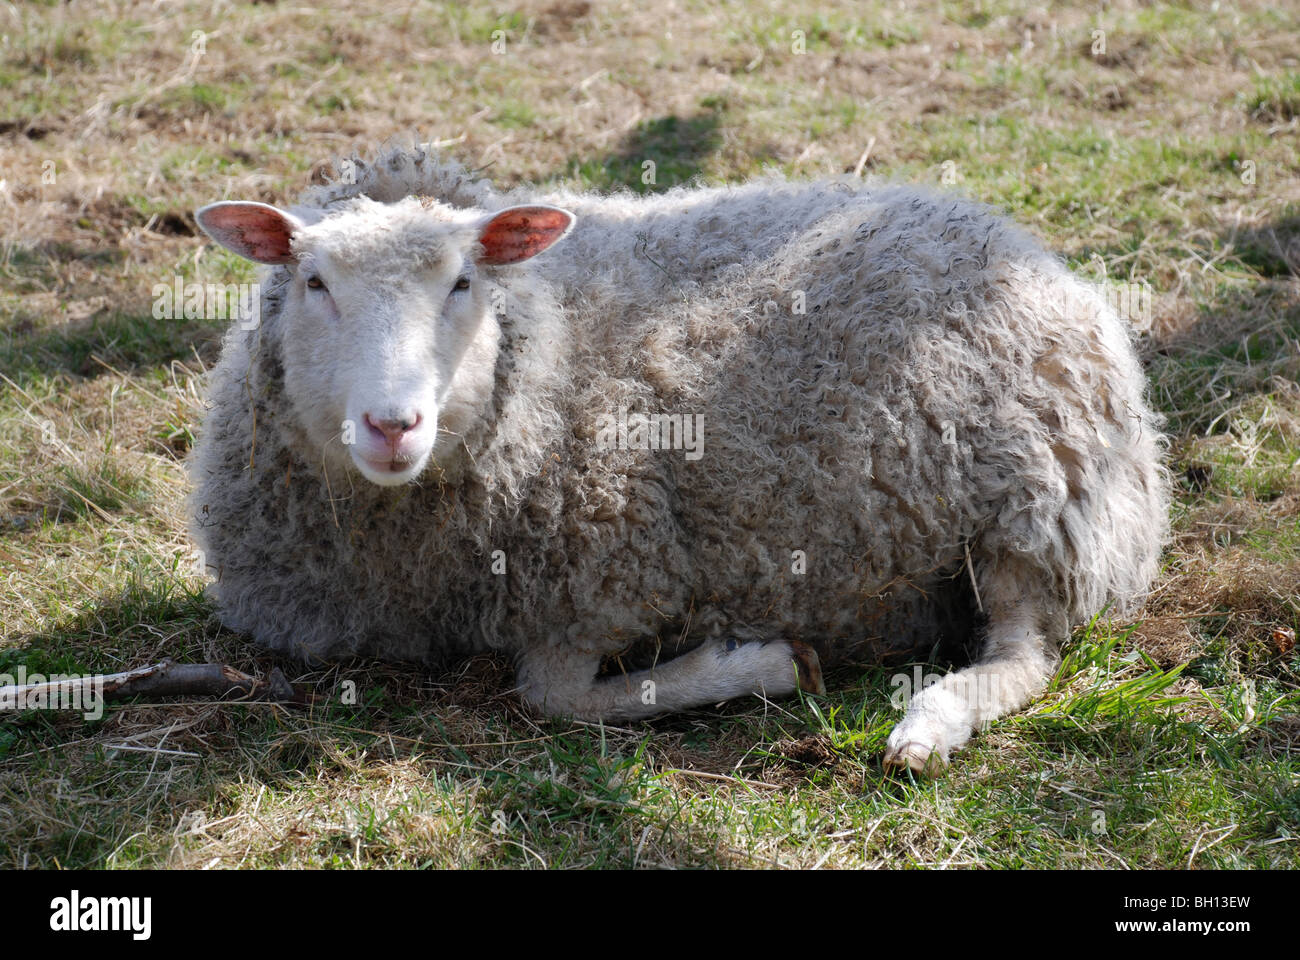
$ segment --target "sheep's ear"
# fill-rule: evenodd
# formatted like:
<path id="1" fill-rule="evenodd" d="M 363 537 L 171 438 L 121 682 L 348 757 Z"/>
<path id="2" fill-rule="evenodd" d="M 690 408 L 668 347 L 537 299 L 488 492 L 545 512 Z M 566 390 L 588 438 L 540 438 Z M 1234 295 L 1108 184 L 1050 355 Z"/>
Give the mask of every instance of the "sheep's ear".
<path id="1" fill-rule="evenodd" d="M 484 250 L 479 262 L 489 265 L 500 265 L 521 262 L 539 254 L 564 237 L 573 228 L 576 218 L 571 212 L 557 207 L 542 205 L 522 205 L 505 209 L 492 215 L 482 223 L 479 240 Z"/>
<path id="2" fill-rule="evenodd" d="M 304 219 L 266 204 L 255 202 L 219 202 L 199 208 L 195 215 L 199 226 L 220 245 L 248 259 L 265 264 L 282 264 L 295 260 L 291 247 L 292 236 L 307 225 Z"/>

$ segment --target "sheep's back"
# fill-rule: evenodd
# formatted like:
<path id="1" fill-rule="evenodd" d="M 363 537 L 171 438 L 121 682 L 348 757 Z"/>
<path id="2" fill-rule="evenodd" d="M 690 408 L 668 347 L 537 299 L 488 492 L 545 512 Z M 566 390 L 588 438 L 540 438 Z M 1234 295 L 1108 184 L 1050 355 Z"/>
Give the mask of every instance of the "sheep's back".
<path id="1" fill-rule="evenodd" d="M 731 620 L 767 622 L 775 630 L 811 637 L 876 638 L 876 652 L 907 648 L 935 633 L 966 641 L 974 619 L 950 614 L 970 607 L 965 557 L 1012 553 L 1030 560 L 1075 616 L 1087 616 L 1109 597 L 1131 599 L 1149 582 L 1161 538 L 1164 497 L 1156 439 L 1159 422 L 1145 407 L 1142 375 L 1120 322 L 1097 297 L 1021 231 L 976 205 L 897 190 L 876 198 L 855 198 L 790 240 L 772 256 L 732 272 L 715 296 L 669 305 L 640 326 L 622 323 L 609 348 L 615 374 L 591 389 L 591 414 L 623 404 L 646 411 L 704 415 L 704 456 L 693 463 L 677 452 L 648 452 L 675 512 L 657 520 L 688 548 L 679 576 L 700 620 L 715 608 Z"/>

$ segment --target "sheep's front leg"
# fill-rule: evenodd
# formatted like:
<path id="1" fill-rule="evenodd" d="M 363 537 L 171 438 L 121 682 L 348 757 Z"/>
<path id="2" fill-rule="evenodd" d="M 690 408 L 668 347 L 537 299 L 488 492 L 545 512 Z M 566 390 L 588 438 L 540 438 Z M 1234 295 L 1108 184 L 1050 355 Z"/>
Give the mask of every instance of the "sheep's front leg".
<path id="1" fill-rule="evenodd" d="M 524 698 L 545 713 L 591 720 L 635 720 L 717 703 L 743 695 L 785 696 L 797 688 L 824 693 L 818 656 L 810 646 L 796 641 L 741 642 L 730 639 L 707 641 L 687 653 L 652 668 L 621 676 L 598 678 L 599 656 L 556 646 L 526 652 L 519 665 L 519 688 Z"/>
<path id="2" fill-rule="evenodd" d="M 1025 583 L 1008 574 L 990 583 L 988 634 L 980 658 L 967 668 L 946 675 L 938 682 L 912 695 L 904 717 L 890 733 L 884 758 L 885 765 L 927 774 L 937 774 L 947 763 L 950 752 L 963 746 L 974 732 L 1022 706 L 1044 689 L 1057 660 L 1057 637 L 1047 635 L 1047 624 L 1059 624 L 1064 633 L 1064 616 L 1051 616 L 1051 604 L 1024 598 Z"/>

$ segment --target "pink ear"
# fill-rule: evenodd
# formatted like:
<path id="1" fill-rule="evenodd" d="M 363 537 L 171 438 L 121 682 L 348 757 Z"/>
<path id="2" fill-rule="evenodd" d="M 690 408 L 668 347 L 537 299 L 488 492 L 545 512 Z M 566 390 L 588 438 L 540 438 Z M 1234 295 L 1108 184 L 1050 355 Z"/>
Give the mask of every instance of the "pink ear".
<path id="1" fill-rule="evenodd" d="M 292 262 L 291 237 L 306 224 L 290 214 L 268 205 L 254 202 L 220 202 L 205 206 L 196 212 L 196 219 L 201 228 L 220 245 L 248 259 L 264 264 L 279 264 Z"/>
<path id="2" fill-rule="evenodd" d="M 525 205 L 508 208 L 493 215 L 483 226 L 479 239 L 484 251 L 480 262 L 489 265 L 511 264 L 527 260 L 545 250 L 568 233 L 577 219 L 573 214 L 560 208 L 541 205 Z"/>

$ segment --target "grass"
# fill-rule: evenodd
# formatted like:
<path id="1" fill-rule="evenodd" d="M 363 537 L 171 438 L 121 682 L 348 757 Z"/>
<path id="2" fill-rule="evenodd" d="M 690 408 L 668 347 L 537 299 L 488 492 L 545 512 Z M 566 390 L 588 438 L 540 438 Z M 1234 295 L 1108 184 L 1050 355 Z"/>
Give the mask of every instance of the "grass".
<path id="1" fill-rule="evenodd" d="M 1286 122 L 1300 116 L 1300 72 L 1292 71 L 1279 76 L 1273 75 L 1256 77 L 1254 89 L 1246 98 L 1246 104 L 1253 117 L 1269 122 Z"/>
<path id="2" fill-rule="evenodd" d="M 637 3 L 527 0 L 511 5 L 360 2 L 301 13 L 272 3 L 231 7 L 217 23 L 203 4 L 21 5 L 0 56 L 0 578 L 0 673 L 114 671 L 162 659 L 222 660 L 259 674 L 274 662 L 212 619 L 185 530 L 183 459 L 200 416 L 202 370 L 218 355 L 221 323 L 152 318 L 154 284 L 248 282 L 249 266 L 196 239 L 191 210 L 221 197 L 287 202 L 330 157 L 416 129 L 507 186 L 529 182 L 653 192 L 690 181 L 734 182 L 772 168 L 799 177 L 851 172 L 954 187 L 1009 211 L 1085 276 L 1152 288 L 1141 344 L 1157 405 L 1169 420 L 1176 528 L 1155 593 L 1136 621 L 1101 616 L 1076 630 L 1045 698 L 979 735 L 941 780 L 887 777 L 878 763 L 901 678 L 882 668 L 832 677 L 828 696 L 770 703 L 751 700 L 626 728 L 538 720 L 517 706 L 508 663 L 482 657 L 435 676 L 359 661 L 296 677 L 323 695 L 310 711 L 251 704 L 139 703 L 114 706 L 96 721 L 65 712 L 0 716 L 0 865 L 12 867 L 1191 867 L 1300 866 L 1300 664 L 1287 636 L 1300 627 L 1300 187 L 1295 14 L 1270 3 L 1051 5 L 1003 0 L 910 3 L 682 2 L 670 18 Z"/>

